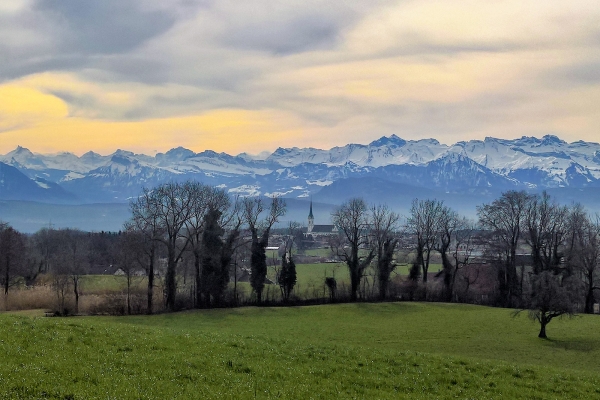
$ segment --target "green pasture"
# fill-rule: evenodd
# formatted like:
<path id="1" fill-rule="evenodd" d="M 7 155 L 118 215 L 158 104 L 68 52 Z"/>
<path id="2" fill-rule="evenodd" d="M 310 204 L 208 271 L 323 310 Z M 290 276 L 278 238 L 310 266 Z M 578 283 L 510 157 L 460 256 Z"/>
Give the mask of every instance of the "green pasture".
<path id="1" fill-rule="evenodd" d="M 83 275 L 80 279 L 80 288 L 83 293 L 91 294 L 95 293 L 116 292 L 125 290 L 127 285 L 127 281 L 125 276 L 105 275 Z M 131 285 L 132 289 L 143 289 L 147 286 L 147 281 L 146 277 L 133 277 L 131 280 Z"/>
<path id="2" fill-rule="evenodd" d="M 338 283 L 341 282 L 349 283 L 350 280 L 348 270 L 346 265 L 342 263 L 317 263 L 313 264 L 296 264 L 297 284 L 300 288 L 314 285 L 323 286 L 326 277 L 334 277 Z M 268 276 L 275 282 L 275 269 L 270 269 Z"/>
<path id="3" fill-rule="evenodd" d="M 53 318 L 36 317 L 31 313 L 18 315 L 0 314 L 0 349 L 3 361 L 0 365 L 0 398 L 110 399 L 221 398 L 508 398 L 536 399 L 557 398 L 587 399 L 600 397 L 600 317 L 584 316 L 569 320 L 553 321 L 548 327 L 549 341 L 536 338 L 538 326 L 523 317 L 511 318 L 512 310 L 462 305 L 407 303 L 367 304 L 363 303 L 305 307 L 245 308 L 196 311 L 153 316 Z"/>
<path id="4" fill-rule="evenodd" d="M 339 293 L 346 291 L 350 285 L 350 279 L 347 266 L 341 263 L 330 263 L 296 264 L 297 282 L 294 291 L 294 296 L 303 300 L 328 297 L 329 293 L 324 283 L 326 277 L 335 277 Z M 80 278 L 80 290 L 82 294 L 87 295 L 93 294 L 122 293 L 126 290 L 126 277 L 109 275 L 85 275 Z M 262 296 L 268 300 L 280 301 L 281 297 L 279 285 L 266 285 Z M 248 282 L 237 282 L 237 289 L 238 299 L 250 299 L 252 295 L 252 288 Z M 132 291 L 146 291 L 147 281 L 145 277 L 133 277 L 132 282 Z M 391 276 L 408 276 L 409 265 L 399 265 Z M 272 282 L 276 282 L 276 267 L 270 266 L 267 276 Z M 369 268 L 365 273 L 370 276 L 368 284 L 372 286 L 375 272 Z M 430 271 L 437 272 L 442 265 L 436 264 L 430 264 Z M 180 288 L 185 291 L 183 282 L 179 281 Z M 229 289 L 233 291 L 234 283 L 232 282 Z"/>
<path id="5" fill-rule="evenodd" d="M 399 275 L 404 276 L 408 276 L 409 274 L 410 269 L 412 266 L 411 264 L 403 263 L 399 263 L 395 269 L 393 273 Z M 438 263 L 430 263 L 428 271 L 431 273 L 436 273 L 440 271 L 442 267 L 442 264 Z"/>

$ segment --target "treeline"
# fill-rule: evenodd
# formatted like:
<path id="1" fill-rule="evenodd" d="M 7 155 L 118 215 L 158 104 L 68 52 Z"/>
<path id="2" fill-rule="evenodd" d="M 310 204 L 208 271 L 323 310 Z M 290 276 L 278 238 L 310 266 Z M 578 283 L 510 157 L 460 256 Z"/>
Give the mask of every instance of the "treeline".
<path id="1" fill-rule="evenodd" d="M 593 312 L 598 287 L 596 274 L 600 264 L 600 218 L 587 213 L 581 205 L 560 205 L 548 195 L 508 191 L 494 201 L 477 207 L 477 220 L 468 220 L 438 200 L 414 200 L 408 216 L 402 217 L 384 205 L 367 205 L 360 197 L 345 202 L 332 213 L 332 221 L 339 234 L 328 236 L 327 245 L 334 259 L 347 266 L 351 286 L 344 292 L 333 277 L 324 277 L 322 285 L 329 289 L 329 298 L 341 301 L 401 299 L 414 300 L 477 302 L 497 306 L 532 310 L 530 315 L 544 326 L 554 317 L 579 311 Z M 120 233 L 90 233 L 69 229 L 43 229 L 32 235 L 21 234 L 7 224 L 0 224 L 0 281 L 5 294 L 15 285 L 31 286 L 42 274 L 55 292 L 58 312 L 65 313 L 65 299 L 73 299 L 73 312 L 78 313 L 81 277 L 117 266 L 126 279 L 126 312 L 152 312 L 163 307 L 170 311 L 186 307 L 210 307 L 237 304 L 237 296 L 231 296 L 230 281 L 236 278 L 240 267 L 247 269 L 255 303 L 262 303 L 267 276 L 267 248 L 275 224 L 285 215 L 286 208 L 283 199 L 232 198 L 222 189 L 194 182 L 164 184 L 145 191 L 130 204 L 131 216 Z M 296 278 L 294 250 L 302 246 L 304 236 L 298 223 L 292 223 L 278 234 L 279 258 L 276 268 L 276 280 L 284 303 L 293 300 Z M 132 310 L 131 283 L 141 270 L 147 285 L 144 308 L 139 304 Z M 399 277 L 397 270 L 400 264 L 409 264 L 408 276 Z M 181 294 L 182 274 L 189 291 Z M 155 299 L 158 286 L 162 303 L 157 307 Z M 429 271 L 434 262 L 441 266 L 438 271 Z M 191 275 L 192 285 L 185 280 Z"/>
<path id="2" fill-rule="evenodd" d="M 1 282 L 6 295 L 12 286 L 31 287 L 39 276 L 45 276 L 44 284 L 51 286 L 56 297 L 56 310 L 58 314 L 78 313 L 82 278 L 86 275 L 113 272 L 116 265 L 126 280 L 126 313 L 132 313 L 131 295 L 133 282 L 142 270 L 147 284 L 145 312 L 151 313 L 157 308 L 155 300 L 157 285 L 164 302 L 162 306 L 171 311 L 190 306 L 187 296 L 178 296 L 177 287 L 184 255 L 187 267 L 192 264 L 194 307 L 206 307 L 223 305 L 223 297 L 229 284 L 232 264 L 238 260 L 249 263 L 251 283 L 257 302 L 261 302 L 267 275 L 266 249 L 272 227 L 285 212 L 285 204 L 282 199 L 274 198 L 267 202 L 260 198 L 231 199 L 224 190 L 194 182 L 164 184 L 152 189 L 145 189 L 141 195 L 130 204 L 132 216 L 119 233 L 88 233 L 70 229 L 45 228 L 30 236 L 20 233 L 5 223 L 0 224 L 0 260 Z M 66 300 L 72 298 L 72 310 L 67 307 Z"/>
<path id="3" fill-rule="evenodd" d="M 592 314 L 596 298 L 596 292 L 599 288 L 597 275 L 600 267 L 600 219 L 598 215 L 592 216 L 579 204 L 568 206 L 558 204 L 545 191 L 541 194 L 529 194 L 523 191 L 508 191 L 491 203 L 477 207 L 478 220 L 473 222 L 463 218 L 439 201 L 431 200 L 413 202 L 407 225 L 407 231 L 415 237 L 416 258 L 411 273 L 413 280 L 420 271 L 426 284 L 429 260 L 432 251 L 439 252 L 442 261 L 443 299 L 451 302 L 454 298 L 456 277 L 467 267 L 473 264 L 479 264 L 478 272 L 493 283 L 486 288 L 491 305 L 529 310 L 530 317 L 541 324 L 540 337 L 546 337 L 545 327 L 553 318 L 581 311 Z M 469 276 L 463 276 L 468 282 Z"/>

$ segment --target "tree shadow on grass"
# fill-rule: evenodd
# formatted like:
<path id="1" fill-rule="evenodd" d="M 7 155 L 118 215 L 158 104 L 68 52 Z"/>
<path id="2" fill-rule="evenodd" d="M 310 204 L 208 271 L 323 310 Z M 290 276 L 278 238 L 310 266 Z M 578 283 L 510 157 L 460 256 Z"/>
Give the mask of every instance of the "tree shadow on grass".
<path id="1" fill-rule="evenodd" d="M 400 302 L 386 301 L 384 302 L 365 302 L 345 303 L 354 307 L 356 310 L 369 315 L 373 315 L 373 313 L 382 314 L 396 314 L 400 312 L 404 314 L 413 313 L 422 313 L 424 308 L 419 306 L 419 303 L 411 302 Z"/>
<path id="2" fill-rule="evenodd" d="M 561 349 L 570 351 L 585 352 L 591 352 L 600 350 L 600 339 L 594 338 L 581 338 L 569 340 L 565 340 L 553 339 L 549 338 L 545 340 L 546 345 L 557 349 Z"/>

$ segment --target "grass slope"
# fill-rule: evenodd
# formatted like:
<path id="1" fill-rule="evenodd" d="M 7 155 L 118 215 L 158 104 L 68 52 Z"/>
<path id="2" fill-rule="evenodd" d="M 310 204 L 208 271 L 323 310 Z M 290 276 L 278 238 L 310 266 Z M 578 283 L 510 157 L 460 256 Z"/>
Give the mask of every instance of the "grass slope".
<path id="1" fill-rule="evenodd" d="M 401 303 L 353 304 L 290 308 L 252 308 L 200 311 L 137 317 L 36 318 L 29 315 L 0 315 L 0 349 L 3 361 L 0 365 L 0 398 L 376 398 L 592 398 L 600 396 L 599 364 L 600 348 L 600 320 L 595 316 L 551 322 L 548 333 L 554 340 L 544 341 L 536 338 L 537 326 L 523 317 L 511 319 L 509 310 L 457 305 Z"/>

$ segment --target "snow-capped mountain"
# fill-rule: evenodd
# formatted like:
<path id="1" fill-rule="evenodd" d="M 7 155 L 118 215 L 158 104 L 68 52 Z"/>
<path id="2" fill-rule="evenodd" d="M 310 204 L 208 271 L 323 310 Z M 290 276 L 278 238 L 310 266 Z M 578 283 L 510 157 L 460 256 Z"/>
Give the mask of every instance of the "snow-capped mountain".
<path id="1" fill-rule="evenodd" d="M 163 182 L 193 179 L 224 188 L 234 195 L 277 195 L 302 199 L 339 186 L 331 184 L 345 180 L 354 182 L 356 195 L 369 195 L 373 190 L 360 187 L 368 177 L 380 183 L 432 190 L 441 193 L 463 195 L 468 193 L 493 195 L 509 189 L 540 190 L 554 188 L 585 188 L 600 187 L 600 144 L 580 141 L 568 143 L 555 136 L 547 135 L 541 138 L 525 137 L 513 140 L 491 138 L 461 142 L 451 145 L 442 144 L 433 139 L 405 140 L 393 135 L 379 139 L 367 144 L 351 144 L 326 150 L 311 148 L 279 148 L 272 153 L 253 156 L 244 153 L 234 156 L 209 150 L 199 153 L 180 147 L 151 156 L 119 150 L 113 154 L 105 156 L 90 152 L 79 157 L 71 153 L 60 153 L 51 155 L 35 154 L 27 149 L 20 147 L 0 157 L 0 162 L 12 167 L 29 178 L 36 185 L 55 185 L 83 202 L 125 202 L 139 193 L 143 187 L 152 187 Z M 6 198 L 6 190 L 0 194 L 0 198 Z"/>
<path id="2" fill-rule="evenodd" d="M 48 202 L 52 201 L 56 202 L 65 203 L 71 202 L 75 200 L 75 196 L 67 192 L 59 185 L 39 177 L 31 179 L 14 167 L 0 162 L 0 199 L 7 200 L 28 200 L 35 199 Z"/>

